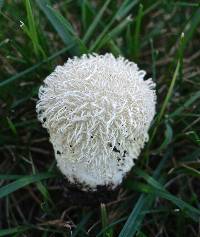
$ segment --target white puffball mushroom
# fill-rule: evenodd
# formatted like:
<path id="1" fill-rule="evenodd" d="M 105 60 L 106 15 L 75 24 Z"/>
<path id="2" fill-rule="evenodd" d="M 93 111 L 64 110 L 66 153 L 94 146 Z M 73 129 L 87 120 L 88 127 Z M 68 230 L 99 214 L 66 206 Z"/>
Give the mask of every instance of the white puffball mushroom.
<path id="1" fill-rule="evenodd" d="M 136 64 L 127 60 L 121 56 L 116 58 L 109 52 L 104 55 L 92 54 L 84 55 L 70 59 L 62 66 L 57 66 L 54 72 L 47 77 L 39 90 L 39 99 L 36 106 L 38 117 L 42 124 L 48 131 L 54 149 L 58 167 L 71 183 L 81 185 L 81 190 L 89 190 L 96 191 L 99 186 L 106 186 L 108 190 L 112 190 L 121 184 L 122 180 L 134 165 L 134 159 L 137 159 L 144 145 L 148 140 L 148 130 L 155 113 L 156 95 L 154 89 L 155 85 L 151 79 L 144 80 L 145 71 L 139 70 Z"/>

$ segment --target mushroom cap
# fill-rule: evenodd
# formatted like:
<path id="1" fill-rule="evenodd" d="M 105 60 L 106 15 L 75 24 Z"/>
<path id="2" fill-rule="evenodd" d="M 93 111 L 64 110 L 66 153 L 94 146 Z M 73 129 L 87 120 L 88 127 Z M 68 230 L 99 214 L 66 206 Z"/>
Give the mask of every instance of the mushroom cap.
<path id="1" fill-rule="evenodd" d="M 151 79 L 144 80 L 145 71 L 139 70 L 136 64 L 127 60 L 121 56 L 116 58 L 109 52 L 104 55 L 90 54 L 70 59 L 62 66 L 57 66 L 54 71 L 44 80 L 44 84 L 39 88 L 39 99 L 36 106 L 39 121 L 41 121 L 43 127 L 47 129 L 54 149 L 58 167 L 71 183 L 76 184 L 83 190 L 96 190 L 98 186 L 105 186 L 112 190 L 120 184 L 125 176 L 134 165 L 134 160 L 139 156 L 140 152 L 144 145 L 148 140 L 148 130 L 155 113 L 156 96 L 154 88 L 155 86 Z"/>

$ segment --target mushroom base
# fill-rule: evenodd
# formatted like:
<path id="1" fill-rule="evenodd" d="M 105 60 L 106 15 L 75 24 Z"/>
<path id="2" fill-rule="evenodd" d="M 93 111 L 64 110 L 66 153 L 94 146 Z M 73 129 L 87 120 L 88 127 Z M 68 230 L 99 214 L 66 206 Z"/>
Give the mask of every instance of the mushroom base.
<path id="1" fill-rule="evenodd" d="M 68 180 L 64 179 L 62 183 L 63 191 L 63 195 L 71 205 L 86 206 L 97 206 L 101 203 L 108 203 L 113 201 L 117 199 L 117 196 L 121 185 L 117 186 L 114 190 L 111 190 L 109 186 L 104 185 L 104 186 L 98 185 L 96 191 L 89 190 L 87 191 L 82 191 L 81 189 L 81 185 L 83 185 L 78 183 L 74 184 L 70 183 Z"/>

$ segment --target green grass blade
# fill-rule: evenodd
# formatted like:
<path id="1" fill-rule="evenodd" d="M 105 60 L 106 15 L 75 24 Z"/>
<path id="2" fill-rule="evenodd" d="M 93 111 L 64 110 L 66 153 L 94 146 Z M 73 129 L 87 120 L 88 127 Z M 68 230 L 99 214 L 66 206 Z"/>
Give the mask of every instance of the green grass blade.
<path id="1" fill-rule="evenodd" d="M 31 7 L 30 1 L 29 0 L 25 0 L 26 11 L 27 13 L 28 25 L 30 36 L 31 39 L 33 44 L 34 50 L 37 56 L 39 54 L 38 49 L 38 40 L 36 28 L 34 19 L 33 14 Z"/>
<path id="2" fill-rule="evenodd" d="M 199 3 L 192 3 L 186 2 L 179 1 L 172 3 L 177 6 L 186 7 L 199 7 Z"/>
<path id="3" fill-rule="evenodd" d="M 178 57 L 180 62 L 179 77 L 180 78 L 179 81 L 180 82 L 184 81 L 183 80 L 183 63 L 184 51 L 185 37 L 183 32 L 181 35 L 179 46 L 178 55 Z"/>
<path id="4" fill-rule="evenodd" d="M 127 217 L 125 217 L 118 219 L 118 220 L 113 222 L 104 228 L 102 229 L 101 230 L 96 236 L 97 237 L 98 237 L 102 236 L 104 232 L 108 230 L 112 227 L 113 227 L 118 224 L 125 221 L 126 219 L 127 221 Z"/>
<path id="5" fill-rule="evenodd" d="M 138 13 L 136 17 L 135 24 L 135 30 L 133 39 L 132 48 L 132 57 L 137 61 L 138 58 L 140 54 L 140 47 L 141 49 L 140 40 L 141 25 L 143 14 L 143 5 L 141 4 L 140 3 Z"/>
<path id="6" fill-rule="evenodd" d="M 147 210 L 149 209 L 153 202 L 153 198 L 152 195 L 150 195 L 142 194 L 139 198 L 134 207 L 128 219 L 119 235 L 119 237 L 127 237 L 134 236 L 137 231 L 138 231 L 139 227 L 144 219 L 145 213 L 142 213 L 142 211 Z"/>
<path id="7" fill-rule="evenodd" d="M 181 113 L 186 109 L 192 105 L 196 100 L 200 98 L 200 91 L 197 91 L 197 92 L 191 95 L 190 96 L 188 100 L 174 111 L 173 113 L 169 114 L 169 117 L 172 118 L 179 116 L 180 116 Z"/>
<path id="8" fill-rule="evenodd" d="M 29 227 L 23 226 L 19 226 L 17 227 L 6 229 L 1 229 L 0 232 L 0 237 L 4 236 L 8 236 L 8 235 L 10 236 L 12 234 L 19 234 L 26 231 L 30 229 Z"/>
<path id="9" fill-rule="evenodd" d="M 119 8 L 115 16 L 116 19 L 120 21 L 121 19 L 127 15 L 130 11 L 139 1 L 137 0 L 127 0 L 123 1 L 123 2 Z"/>
<path id="10" fill-rule="evenodd" d="M 7 122 L 9 127 L 14 135 L 17 136 L 17 130 L 14 123 L 7 117 Z"/>
<path id="11" fill-rule="evenodd" d="M 107 34 L 105 36 L 99 44 L 96 49 L 97 50 L 98 50 L 104 46 L 107 42 L 113 39 L 120 33 L 121 33 L 122 30 L 124 30 L 124 28 L 128 26 L 132 21 L 129 15 L 128 18 L 127 16 L 124 20 L 123 19 L 121 23 L 114 28 Z"/>
<path id="12" fill-rule="evenodd" d="M 165 123 L 166 130 L 165 128 L 165 135 L 164 140 L 160 146 L 157 150 L 156 152 L 158 153 L 165 149 L 169 145 L 173 138 L 173 130 L 171 126 L 167 120 Z"/>
<path id="13" fill-rule="evenodd" d="M 88 221 L 92 215 L 92 212 L 90 212 L 86 214 L 81 221 L 76 227 L 76 228 L 73 232 L 71 236 L 72 237 L 76 237 L 82 229 L 83 227 Z"/>
<path id="14" fill-rule="evenodd" d="M 103 15 L 109 4 L 111 0 L 107 0 L 102 7 L 99 12 L 96 16 L 95 18 L 89 27 L 83 38 L 83 42 L 86 43 L 88 42 L 95 29 L 99 23 Z"/>
<path id="15" fill-rule="evenodd" d="M 108 43 L 109 48 L 111 53 L 116 56 L 120 55 L 124 55 L 123 54 L 121 50 L 119 46 L 118 48 L 118 44 L 117 46 L 116 43 L 112 40 L 111 39 Z"/>
<path id="16" fill-rule="evenodd" d="M 156 81 L 156 77 L 157 73 L 156 72 L 156 64 L 157 56 L 157 52 L 154 48 L 154 43 L 152 37 L 150 40 L 151 49 L 152 63 L 152 78 L 154 82 Z"/>
<path id="17" fill-rule="evenodd" d="M 24 177 L 23 175 L 19 175 L 9 174 L 0 174 L 0 180 L 13 180 L 18 179 Z"/>
<path id="18" fill-rule="evenodd" d="M 119 237 L 127 237 L 134 236 L 137 231 L 138 231 L 141 224 L 145 216 L 145 214 L 141 215 L 141 212 L 146 210 L 147 211 L 153 203 L 154 198 L 153 200 L 152 194 L 142 194 L 138 199 L 131 213 L 128 218 L 128 219 L 123 227 L 122 231 L 120 232 Z M 160 173 L 169 157 L 171 157 L 171 149 L 168 150 L 168 151 L 160 162 L 155 171 L 154 172 L 153 177 L 158 178 L 160 174 Z"/>
<path id="19" fill-rule="evenodd" d="M 92 20 L 94 15 L 93 12 L 93 7 L 92 9 L 90 2 L 89 4 L 88 0 L 84 0 L 82 1 L 81 2 L 81 14 L 82 24 L 84 32 L 86 32 L 86 30 L 90 27 L 91 23 Z"/>
<path id="20" fill-rule="evenodd" d="M 39 190 L 43 197 L 45 201 L 45 203 L 49 202 L 54 208 L 54 204 L 53 202 L 46 186 L 40 181 L 38 181 L 37 183 L 36 181 L 36 186 L 38 190 Z M 32 171 L 35 176 L 37 173 L 36 168 L 33 161 L 32 156 L 30 156 L 30 159 L 32 167 Z"/>
<path id="21" fill-rule="evenodd" d="M 200 178 L 200 171 L 196 169 L 185 164 L 183 164 L 179 167 L 175 168 L 172 172 L 177 174 L 181 173 L 180 174 L 184 173 L 185 174 L 190 175 L 194 177 Z"/>
<path id="22" fill-rule="evenodd" d="M 5 0 L 0 0 L 0 10 L 1 10 L 4 4 Z"/>
<path id="23" fill-rule="evenodd" d="M 4 46 L 5 44 L 9 43 L 9 39 L 8 38 L 4 39 L 4 40 L 0 42 L 0 47 Z"/>
<path id="24" fill-rule="evenodd" d="M 75 31 L 72 26 L 70 22 L 59 13 L 50 6 L 48 4 L 47 9 L 48 7 L 50 11 L 53 16 L 57 19 L 59 26 L 63 26 L 62 27 L 65 31 L 69 33 L 69 35 L 73 35 L 72 36 L 71 40 L 74 41 L 77 53 L 76 51 L 76 55 L 77 54 L 87 53 L 87 49 L 84 42 L 80 39 Z M 64 36 L 67 37 L 67 36 L 68 35 Z"/>
<path id="25" fill-rule="evenodd" d="M 196 161 L 194 162 L 198 161 L 200 152 L 200 147 L 197 147 L 197 148 L 193 150 L 193 151 L 189 153 L 181 159 L 181 162 L 190 162 L 193 161 L 191 162 Z"/>
<path id="26" fill-rule="evenodd" d="M 155 136 L 159 125 L 164 115 L 165 111 L 167 108 L 167 106 L 171 97 L 175 84 L 176 81 L 178 76 L 180 65 L 180 61 L 178 61 L 173 77 L 167 93 L 167 94 L 163 103 L 160 111 L 156 119 L 156 124 L 149 140 L 148 146 L 150 146 Z"/>
<path id="27" fill-rule="evenodd" d="M 107 213 L 106 209 L 105 204 L 101 204 L 101 216 L 102 228 L 105 228 L 107 226 L 108 222 Z M 104 237 L 106 237 L 106 233 L 104 231 L 103 236 Z"/>
<path id="28" fill-rule="evenodd" d="M 195 33 L 197 28 L 200 23 L 200 8 L 198 8 L 193 15 L 186 25 L 185 28 L 184 32 L 185 38 L 183 45 L 183 48 L 185 48 L 188 44 Z"/>
<path id="29" fill-rule="evenodd" d="M 156 1 L 154 2 L 153 0 L 153 4 L 146 9 L 144 10 L 143 15 L 143 16 L 147 15 L 152 11 L 158 7 L 158 6 L 162 4 L 162 1 Z"/>
<path id="30" fill-rule="evenodd" d="M 0 188 L 0 198 L 2 198 L 8 195 L 9 194 L 13 193 L 13 192 L 30 184 L 42 180 L 55 177 L 57 175 L 50 173 L 41 173 L 41 174 L 26 176 L 15 181 L 11 183 Z"/>
<path id="31" fill-rule="evenodd" d="M 29 0 L 25 0 L 26 14 L 27 12 L 28 27 L 25 27 L 25 25 L 22 27 L 23 29 L 27 34 L 28 35 L 32 42 L 34 51 L 37 57 L 38 56 L 39 58 L 40 53 L 42 54 L 43 58 L 47 57 L 39 42 L 39 40 L 38 36 L 36 23 L 34 19 L 34 16 L 32 10 L 31 4 Z"/>
<path id="32" fill-rule="evenodd" d="M 197 209 L 193 207 L 189 204 L 185 202 L 181 199 L 171 194 L 156 180 L 145 172 L 139 169 L 135 169 L 135 173 L 146 180 L 146 182 L 154 188 L 155 188 L 156 194 L 157 194 L 163 198 L 164 198 L 170 201 L 176 205 L 182 210 L 186 212 L 193 220 L 198 221 L 198 218 L 200 218 L 200 210 Z M 152 194 L 154 193 L 152 190 Z"/>
<path id="33" fill-rule="evenodd" d="M 158 22 L 156 27 L 151 30 L 150 32 L 146 33 L 146 36 L 145 34 L 141 43 L 141 48 L 143 48 L 148 44 L 150 40 L 155 38 L 155 37 L 160 35 L 162 30 L 164 26 L 164 22 L 160 21 L 161 22 Z"/>
<path id="34" fill-rule="evenodd" d="M 180 208 L 180 210 L 193 220 L 193 221 L 198 222 L 200 217 L 200 213 L 199 209 L 195 208 L 181 199 L 173 195 L 166 191 L 159 188 L 157 190 L 157 188 L 150 185 L 142 184 L 138 182 L 138 183 L 134 185 L 134 189 L 135 189 L 142 192 L 147 193 L 156 197 L 159 197 L 165 199 L 169 201 L 179 208 Z"/>
<path id="35" fill-rule="evenodd" d="M 106 208 L 105 204 L 101 204 L 101 216 L 102 228 L 105 229 L 108 225 L 109 224 L 108 221 L 108 217 Z M 113 236 L 112 229 L 108 229 L 104 232 L 103 233 L 103 237 L 111 237 Z"/>
<path id="36" fill-rule="evenodd" d="M 1 82 L 0 83 L 0 88 L 5 86 L 11 83 L 12 82 L 22 78 L 24 76 L 34 71 L 42 65 L 49 62 L 59 56 L 63 54 L 69 50 L 69 49 L 73 47 L 73 44 L 60 50 L 52 55 L 46 59 L 38 63 L 31 67 L 24 70 L 25 71 L 20 72 Z"/>
<path id="37" fill-rule="evenodd" d="M 129 0 L 125 0 L 114 15 L 110 21 L 105 27 L 104 29 L 97 38 L 95 42 L 92 45 L 89 50 L 91 52 L 95 51 L 98 47 L 98 46 L 101 42 L 104 37 L 108 32 L 112 26 L 116 19 L 119 20 L 120 20 L 135 6 L 138 2 L 138 0 L 131 1 Z"/>
<path id="38" fill-rule="evenodd" d="M 81 5 L 83 10 L 81 11 L 86 11 L 85 7 L 86 9 L 87 7 L 87 12 L 89 15 L 87 20 L 87 24 L 85 21 L 84 25 L 87 25 L 88 30 L 91 25 L 91 21 L 93 21 L 95 15 L 97 15 L 100 13 L 96 13 L 94 8 L 92 4 L 88 0 L 84 0 Z M 108 45 L 111 52 L 112 53 L 115 55 L 121 55 L 122 53 L 120 49 L 115 43 L 113 40 L 110 40 L 109 45 Z M 100 26 L 103 29 L 105 29 L 107 25 L 100 19 L 99 18 L 98 25 L 96 27 Z M 92 52 L 91 47 L 93 46 L 93 42 L 91 46 L 90 45 L 90 49 Z M 87 19 L 83 20 L 86 21 L 86 20 Z M 88 42 L 90 40 L 89 38 Z M 84 28 L 86 29 L 85 26 Z M 84 12 L 83 14 L 85 14 Z M 101 12 L 101 9 L 100 10 Z M 104 12 L 105 14 L 105 11 Z"/>
<path id="39" fill-rule="evenodd" d="M 60 18 L 55 14 L 54 15 L 50 7 L 51 5 L 49 0 L 36 0 L 36 4 L 37 3 L 39 7 L 43 12 L 51 23 L 61 38 L 64 43 L 68 46 L 73 44 L 74 47 L 70 49 L 70 52 L 75 55 L 79 53 L 79 50 L 75 46 L 74 41 L 74 37 L 72 37 L 71 32 L 70 26 L 68 25 L 63 25 Z"/>

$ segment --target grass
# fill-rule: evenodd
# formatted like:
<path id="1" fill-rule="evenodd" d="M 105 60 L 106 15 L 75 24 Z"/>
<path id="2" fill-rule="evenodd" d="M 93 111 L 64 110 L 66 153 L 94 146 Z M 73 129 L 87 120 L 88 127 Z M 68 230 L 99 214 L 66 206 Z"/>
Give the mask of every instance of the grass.
<path id="1" fill-rule="evenodd" d="M 193 237 L 200 236 L 200 194 L 199 190 L 200 166 L 199 160 L 200 156 L 200 108 L 199 104 L 200 92 L 200 68 L 199 64 L 200 56 L 199 40 L 200 34 L 200 6 L 199 2 L 154 0 L 92 1 L 86 0 L 79 1 L 63 0 L 55 1 L 45 0 L 26 1 L 0 1 L 0 59 L 1 63 L 0 94 L 0 226 L 0 236 L 61 236 L 65 237 L 69 236 L 138 237 L 153 237 L 157 236 L 172 237 Z M 157 107 L 157 115 L 152 124 L 149 143 L 145 147 L 129 176 L 122 185 L 115 201 L 93 207 L 67 204 L 63 187 L 63 177 L 59 172 L 56 166 L 52 148 L 48 141 L 48 135 L 36 119 L 35 105 L 37 98 L 38 89 L 44 78 L 53 71 L 56 65 L 64 63 L 70 57 L 89 52 L 104 53 L 108 51 L 116 55 L 121 55 L 138 63 L 140 67 L 147 71 L 147 77 L 152 77 L 156 83 L 158 100 Z"/>

